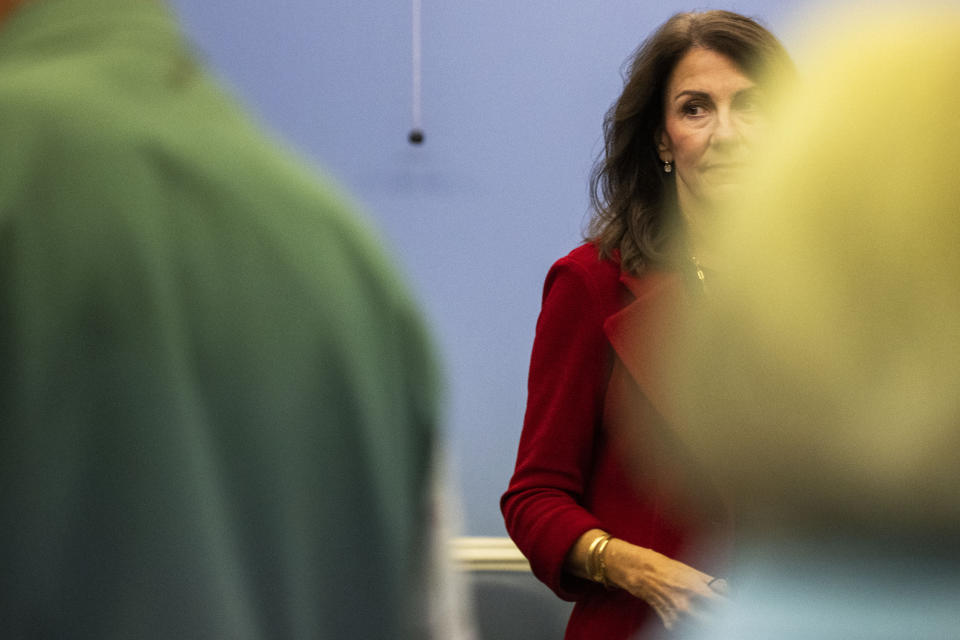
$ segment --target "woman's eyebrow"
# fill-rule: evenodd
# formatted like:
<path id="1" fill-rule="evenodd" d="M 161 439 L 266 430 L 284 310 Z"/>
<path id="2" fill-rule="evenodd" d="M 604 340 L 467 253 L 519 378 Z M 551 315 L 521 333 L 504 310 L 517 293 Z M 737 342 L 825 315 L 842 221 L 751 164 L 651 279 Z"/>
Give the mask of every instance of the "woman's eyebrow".
<path id="1" fill-rule="evenodd" d="M 711 99 L 710 95 L 706 92 L 694 90 L 685 90 L 676 94 L 673 99 L 675 101 L 687 96 L 692 97 L 704 99 Z"/>
<path id="2" fill-rule="evenodd" d="M 702 99 L 712 99 L 712 96 L 707 92 L 696 90 L 684 90 L 679 92 L 674 96 L 673 101 L 675 102 L 681 98 L 690 97 Z M 753 93 L 759 90 L 757 86 L 750 86 L 739 90 L 734 93 L 734 97 L 738 97 L 747 94 Z"/>

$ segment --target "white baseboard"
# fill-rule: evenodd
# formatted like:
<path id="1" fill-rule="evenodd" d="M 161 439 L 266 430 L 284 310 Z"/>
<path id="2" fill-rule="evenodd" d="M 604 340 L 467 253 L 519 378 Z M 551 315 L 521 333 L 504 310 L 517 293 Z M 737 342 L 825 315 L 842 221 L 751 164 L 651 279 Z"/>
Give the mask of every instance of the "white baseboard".
<path id="1" fill-rule="evenodd" d="M 451 540 L 451 552 L 454 563 L 460 570 L 475 571 L 511 571 L 530 572 L 529 563 L 510 538 L 506 537 L 459 537 Z"/>

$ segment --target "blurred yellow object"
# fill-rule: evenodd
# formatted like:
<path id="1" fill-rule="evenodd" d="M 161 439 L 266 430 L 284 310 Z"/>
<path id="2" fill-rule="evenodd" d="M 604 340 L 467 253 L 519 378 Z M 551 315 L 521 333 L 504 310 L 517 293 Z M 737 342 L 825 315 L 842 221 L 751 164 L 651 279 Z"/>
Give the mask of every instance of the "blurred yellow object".
<path id="1" fill-rule="evenodd" d="M 960 16 L 954 12 L 919 15 L 890 14 L 839 22 L 835 32 L 807 60 L 804 84 L 787 95 L 770 145 L 760 151 L 747 193 L 731 210 L 720 212 L 719 278 L 680 355 L 678 382 L 684 414 L 679 436 L 756 522 L 795 530 L 872 526 L 893 531 L 960 529 L 960 175 Z"/>

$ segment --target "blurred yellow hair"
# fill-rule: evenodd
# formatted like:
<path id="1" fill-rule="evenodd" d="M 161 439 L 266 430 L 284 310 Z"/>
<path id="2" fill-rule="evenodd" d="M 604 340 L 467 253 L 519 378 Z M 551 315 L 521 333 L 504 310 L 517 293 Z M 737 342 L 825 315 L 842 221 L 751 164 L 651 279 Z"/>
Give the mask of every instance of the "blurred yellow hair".
<path id="1" fill-rule="evenodd" d="M 681 437 L 755 518 L 793 528 L 841 525 L 927 528 L 960 527 L 960 238 L 960 15 L 926 11 L 831 20 L 830 35 L 801 60 L 803 84 L 784 99 L 776 132 L 760 152 L 744 199 L 720 215 L 719 281 L 679 356 L 680 388 L 685 415 Z"/>

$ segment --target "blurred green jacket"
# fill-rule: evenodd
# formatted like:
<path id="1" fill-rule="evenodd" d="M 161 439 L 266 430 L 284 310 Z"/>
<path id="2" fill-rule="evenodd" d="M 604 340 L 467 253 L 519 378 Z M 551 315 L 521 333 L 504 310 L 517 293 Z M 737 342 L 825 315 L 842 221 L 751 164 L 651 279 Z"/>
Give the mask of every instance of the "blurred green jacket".
<path id="1" fill-rule="evenodd" d="M 436 373 L 421 321 L 393 266 L 342 197 L 264 135 L 197 64 L 168 10 L 153 0 L 35 0 L 24 5 L 0 27 L 0 631 L 4 638 L 419 638 L 422 546 L 428 520 L 427 484 L 436 423 Z"/>

